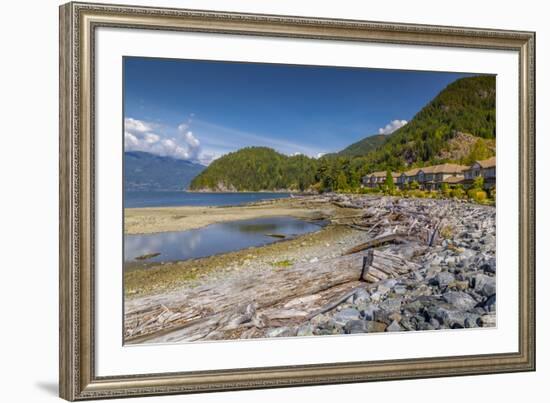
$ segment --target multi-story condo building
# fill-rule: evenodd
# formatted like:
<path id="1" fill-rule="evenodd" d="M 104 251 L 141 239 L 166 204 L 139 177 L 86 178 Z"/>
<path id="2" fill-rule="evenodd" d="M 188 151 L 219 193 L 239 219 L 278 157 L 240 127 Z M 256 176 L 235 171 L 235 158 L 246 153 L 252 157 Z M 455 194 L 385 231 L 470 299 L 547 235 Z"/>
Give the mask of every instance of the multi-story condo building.
<path id="1" fill-rule="evenodd" d="M 479 161 L 477 161 L 464 171 L 465 184 L 471 184 L 476 177 L 482 176 L 484 179 L 484 187 L 487 189 L 494 187 L 496 184 L 496 157 L 491 157 L 491 158 Z"/>

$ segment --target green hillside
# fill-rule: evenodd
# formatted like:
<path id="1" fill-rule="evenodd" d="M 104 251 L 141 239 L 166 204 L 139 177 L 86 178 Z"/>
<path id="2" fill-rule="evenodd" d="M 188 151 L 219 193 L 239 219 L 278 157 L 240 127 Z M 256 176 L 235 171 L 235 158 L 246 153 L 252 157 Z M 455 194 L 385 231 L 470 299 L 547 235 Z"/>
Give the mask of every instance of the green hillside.
<path id="1" fill-rule="evenodd" d="M 190 190 L 239 191 L 282 190 L 284 189 L 299 190 L 307 189 L 315 183 L 316 161 L 303 155 L 291 156 L 286 156 L 266 147 L 247 147 L 224 156 L 212 162 L 206 170 L 193 179 L 190 186 Z"/>
<path id="2" fill-rule="evenodd" d="M 369 162 L 375 169 L 382 168 L 397 169 L 412 165 L 419 165 L 443 162 L 440 158 L 441 152 L 445 150 L 449 141 L 459 132 L 467 133 L 485 139 L 494 139 L 496 132 L 496 82 L 494 76 L 476 76 L 457 80 L 448 86 L 416 115 L 410 122 L 390 135 L 384 144 L 378 149 L 369 155 Z"/>
<path id="3" fill-rule="evenodd" d="M 351 157 L 364 156 L 380 147 L 386 140 L 388 136 L 381 134 L 369 136 L 357 142 L 352 144 L 344 149 L 336 153 L 331 153 L 324 156 L 326 157 Z"/>

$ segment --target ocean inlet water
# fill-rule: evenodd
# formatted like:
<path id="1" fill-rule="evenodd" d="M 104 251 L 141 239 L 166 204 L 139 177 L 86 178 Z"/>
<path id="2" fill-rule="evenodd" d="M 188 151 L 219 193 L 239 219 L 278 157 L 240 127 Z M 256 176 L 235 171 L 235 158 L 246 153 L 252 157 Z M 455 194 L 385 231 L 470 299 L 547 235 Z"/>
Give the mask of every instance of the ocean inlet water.
<path id="1" fill-rule="evenodd" d="M 291 195 L 287 193 L 253 192 L 222 193 L 188 192 L 180 191 L 128 191 L 124 193 L 124 208 L 157 207 L 194 206 L 222 206 L 237 205 L 269 199 L 287 198 Z"/>

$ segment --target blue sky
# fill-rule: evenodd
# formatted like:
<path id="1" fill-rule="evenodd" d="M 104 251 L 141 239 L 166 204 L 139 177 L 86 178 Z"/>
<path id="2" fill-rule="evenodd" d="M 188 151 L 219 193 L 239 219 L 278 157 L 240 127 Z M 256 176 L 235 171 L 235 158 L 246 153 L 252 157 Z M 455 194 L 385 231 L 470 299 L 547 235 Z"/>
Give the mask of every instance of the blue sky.
<path id="1" fill-rule="evenodd" d="M 467 74 L 369 69 L 181 60 L 128 57 L 124 62 L 125 151 L 138 150 L 196 161 L 206 164 L 226 153 L 248 146 L 268 146 L 288 155 L 300 153 L 314 157 L 324 153 L 337 151 L 369 135 L 391 132 L 408 121 L 447 85 Z"/>

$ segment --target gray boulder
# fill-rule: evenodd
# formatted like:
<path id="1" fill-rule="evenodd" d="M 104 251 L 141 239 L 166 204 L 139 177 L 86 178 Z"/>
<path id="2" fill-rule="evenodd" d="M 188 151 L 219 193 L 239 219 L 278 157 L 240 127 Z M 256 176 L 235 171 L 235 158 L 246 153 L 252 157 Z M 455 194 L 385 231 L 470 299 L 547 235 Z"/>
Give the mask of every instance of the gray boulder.
<path id="1" fill-rule="evenodd" d="M 486 297 L 496 294 L 496 278 L 494 277 L 489 277 L 485 282 L 481 290 L 481 294 L 485 296 Z"/>
<path id="2" fill-rule="evenodd" d="M 344 326 L 336 323 L 335 321 L 331 320 L 327 322 L 319 324 L 317 328 L 314 330 L 314 334 L 319 335 L 329 335 L 344 334 Z"/>
<path id="3" fill-rule="evenodd" d="M 449 291 L 443 294 L 443 299 L 448 303 L 452 305 L 456 308 L 463 311 L 467 311 L 474 308 L 478 303 L 468 294 L 464 292 L 460 291 Z"/>
<path id="4" fill-rule="evenodd" d="M 370 303 L 363 307 L 362 311 L 361 309 L 361 314 L 365 319 L 369 320 L 373 320 L 375 315 L 375 312 L 379 310 L 378 305 Z"/>
<path id="5" fill-rule="evenodd" d="M 488 312 L 492 312 L 496 311 L 496 294 L 494 294 L 486 298 L 480 305 L 484 310 Z"/>
<path id="6" fill-rule="evenodd" d="M 280 328 L 275 328 L 271 329 L 266 333 L 266 337 L 288 337 L 295 336 L 297 332 L 293 329 L 288 327 L 278 327 Z"/>
<path id="7" fill-rule="evenodd" d="M 447 306 L 440 306 L 436 312 L 435 317 L 443 327 L 450 328 L 464 328 L 467 315 L 465 312 L 450 308 Z"/>
<path id="8" fill-rule="evenodd" d="M 306 336 L 313 336 L 315 327 L 313 325 L 309 324 L 305 324 L 305 325 L 300 326 L 297 331 L 297 336 L 305 337 Z"/>
<path id="9" fill-rule="evenodd" d="M 394 320 L 386 329 L 387 332 L 392 332 L 401 331 L 404 329 L 397 323 L 398 322 Z"/>
<path id="10" fill-rule="evenodd" d="M 372 321 L 367 321 L 367 328 L 369 333 L 384 332 L 387 326 L 386 324 L 380 322 Z"/>
<path id="11" fill-rule="evenodd" d="M 348 334 L 367 333 L 368 329 L 367 322 L 363 320 L 352 320 L 347 322 L 344 328 L 345 332 Z"/>
<path id="12" fill-rule="evenodd" d="M 339 311 L 335 316 L 334 314 L 333 320 L 336 324 L 341 326 L 343 327 L 348 322 L 352 320 L 358 320 L 360 317 L 360 313 L 357 309 L 353 308 L 346 308 Z"/>
<path id="13" fill-rule="evenodd" d="M 437 274 L 433 280 L 432 278 L 432 284 L 437 285 L 441 288 L 446 287 L 451 283 L 455 281 L 455 279 L 454 275 L 449 272 L 445 271 L 444 271 Z"/>
<path id="14" fill-rule="evenodd" d="M 489 287 L 496 287 L 495 281 L 495 277 L 493 276 L 489 276 L 480 272 L 473 277 L 473 282 L 474 290 L 478 293 L 482 293 L 483 289 L 486 285 L 489 285 Z"/>
<path id="15" fill-rule="evenodd" d="M 370 302 L 370 295 L 368 291 L 364 289 L 359 289 L 355 294 L 353 299 L 353 303 L 356 305 L 362 305 L 367 303 Z"/>
<path id="16" fill-rule="evenodd" d="M 401 304 L 403 299 L 401 297 L 398 297 L 394 298 L 389 298 L 380 303 L 379 306 L 380 309 L 383 310 L 390 312 L 399 312 L 401 309 Z"/>
<path id="17" fill-rule="evenodd" d="M 487 273 L 495 274 L 496 272 L 496 259 L 494 258 L 492 258 L 488 260 L 480 266 L 480 269 Z"/>
<path id="18" fill-rule="evenodd" d="M 474 314 L 471 314 L 466 317 L 464 324 L 466 328 L 472 328 L 479 327 L 478 325 L 479 319 L 480 317 Z"/>

